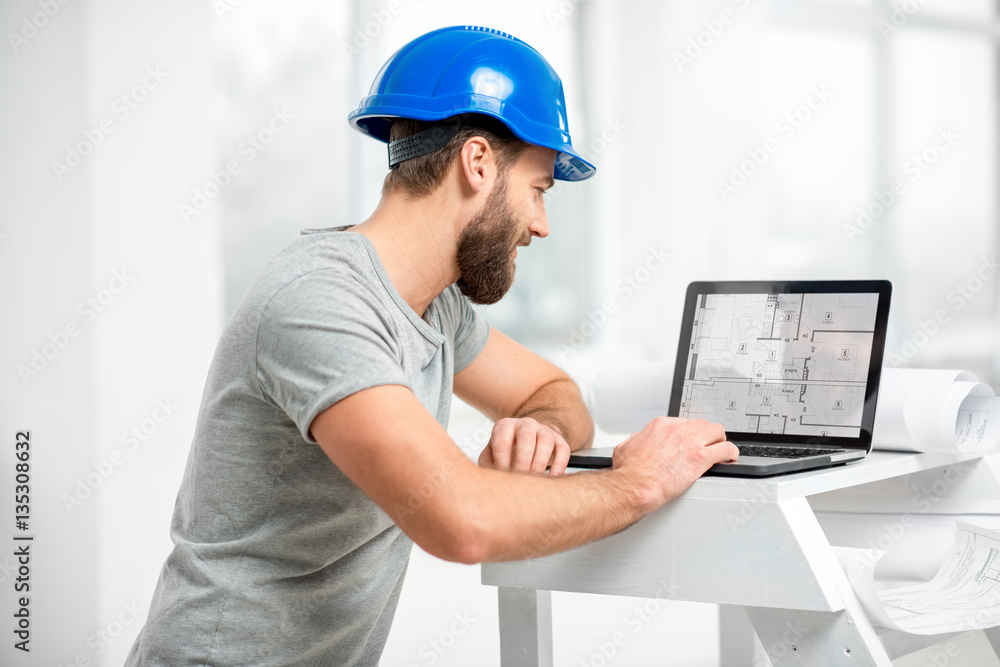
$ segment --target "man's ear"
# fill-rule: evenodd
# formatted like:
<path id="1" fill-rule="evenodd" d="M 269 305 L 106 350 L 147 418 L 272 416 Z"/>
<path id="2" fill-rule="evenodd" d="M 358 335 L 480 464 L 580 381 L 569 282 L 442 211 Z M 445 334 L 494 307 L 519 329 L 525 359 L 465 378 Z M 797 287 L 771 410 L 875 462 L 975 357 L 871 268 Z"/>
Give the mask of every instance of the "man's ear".
<path id="1" fill-rule="evenodd" d="M 486 182 L 495 175 L 495 165 L 494 154 L 491 147 L 486 139 L 480 136 L 473 136 L 466 140 L 462 147 L 460 154 L 460 170 L 463 176 L 463 180 L 474 193 L 480 192 L 485 186 Z"/>

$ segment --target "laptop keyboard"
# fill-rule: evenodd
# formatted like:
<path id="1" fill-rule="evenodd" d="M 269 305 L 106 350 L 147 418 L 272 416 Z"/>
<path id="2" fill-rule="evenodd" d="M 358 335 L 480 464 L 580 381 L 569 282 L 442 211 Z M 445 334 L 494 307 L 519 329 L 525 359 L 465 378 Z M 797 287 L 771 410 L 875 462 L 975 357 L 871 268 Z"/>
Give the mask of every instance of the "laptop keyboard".
<path id="1" fill-rule="evenodd" d="M 803 458 L 811 456 L 844 452 L 848 450 L 838 449 L 819 449 L 784 447 L 774 447 L 755 445 L 742 445 L 736 443 L 740 452 L 740 456 L 748 456 L 774 458 Z"/>

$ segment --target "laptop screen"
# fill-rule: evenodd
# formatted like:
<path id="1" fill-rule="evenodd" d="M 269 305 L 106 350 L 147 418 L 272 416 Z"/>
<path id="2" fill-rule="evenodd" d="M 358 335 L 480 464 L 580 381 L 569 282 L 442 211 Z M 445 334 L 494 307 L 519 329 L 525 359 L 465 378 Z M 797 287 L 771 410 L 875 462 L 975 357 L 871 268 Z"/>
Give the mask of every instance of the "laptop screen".
<path id="1" fill-rule="evenodd" d="M 881 281 L 821 282 L 803 283 L 694 283 L 688 290 L 670 414 L 687 418 L 701 418 L 722 424 L 729 434 L 753 434 L 755 440 L 774 442 L 806 441 L 836 443 L 840 438 L 869 441 L 883 350 L 889 296 L 888 283 Z"/>

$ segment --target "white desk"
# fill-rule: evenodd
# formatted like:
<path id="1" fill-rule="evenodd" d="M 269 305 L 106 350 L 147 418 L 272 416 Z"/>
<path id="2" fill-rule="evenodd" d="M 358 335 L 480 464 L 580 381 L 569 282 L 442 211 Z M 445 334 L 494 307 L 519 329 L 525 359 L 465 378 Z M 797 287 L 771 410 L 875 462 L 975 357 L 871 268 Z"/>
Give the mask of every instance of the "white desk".
<path id="1" fill-rule="evenodd" d="M 890 667 L 891 660 L 943 640 L 943 636 L 923 637 L 873 628 L 861 607 L 807 498 L 823 494 L 816 504 L 838 507 L 837 494 L 849 489 L 863 491 L 884 480 L 908 476 L 924 485 L 950 468 L 960 479 L 986 481 L 999 491 L 996 457 L 961 454 L 914 454 L 873 452 L 862 463 L 763 479 L 701 478 L 684 494 L 622 532 L 566 552 L 530 560 L 482 565 L 482 583 L 499 587 L 501 662 L 504 667 L 544 667 L 552 665 L 551 590 L 720 603 L 722 665 L 750 665 L 751 624 L 774 665 L 838 665 Z M 943 496 L 960 496 L 964 484 L 951 484 Z M 1000 656 L 1000 633 L 986 633 Z"/>

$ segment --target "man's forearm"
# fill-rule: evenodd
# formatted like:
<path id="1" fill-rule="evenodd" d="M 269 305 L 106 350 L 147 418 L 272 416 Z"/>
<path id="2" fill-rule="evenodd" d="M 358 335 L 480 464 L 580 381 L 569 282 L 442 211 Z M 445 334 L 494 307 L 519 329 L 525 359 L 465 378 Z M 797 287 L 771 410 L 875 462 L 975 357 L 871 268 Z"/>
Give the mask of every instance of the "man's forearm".
<path id="1" fill-rule="evenodd" d="M 704 421 L 658 417 L 616 448 L 614 469 L 557 476 L 497 470 L 472 464 L 407 386 L 381 385 L 359 391 L 330 406 L 314 419 L 309 429 L 332 463 L 385 511 L 413 541 L 435 556 L 461 562 L 516 559 L 559 552 L 618 531 L 682 493 L 714 463 L 739 456 L 735 446 L 726 441 L 723 426 Z"/>
<path id="2" fill-rule="evenodd" d="M 589 447 L 593 441 L 594 428 L 592 419 L 584 403 L 578 387 L 571 379 L 566 378 L 549 382 L 541 387 L 525 401 L 512 416 L 518 418 L 530 417 L 558 431 L 566 440 L 572 450 Z"/>
<path id="3" fill-rule="evenodd" d="M 613 470 L 579 473 L 557 478 L 549 478 L 526 474 L 481 470 L 483 477 L 475 492 L 479 499 L 474 513 L 482 548 L 479 561 L 505 561 L 539 557 L 568 550 L 619 531 L 637 521 L 652 508 L 647 498 L 643 497 L 622 471 Z"/>

